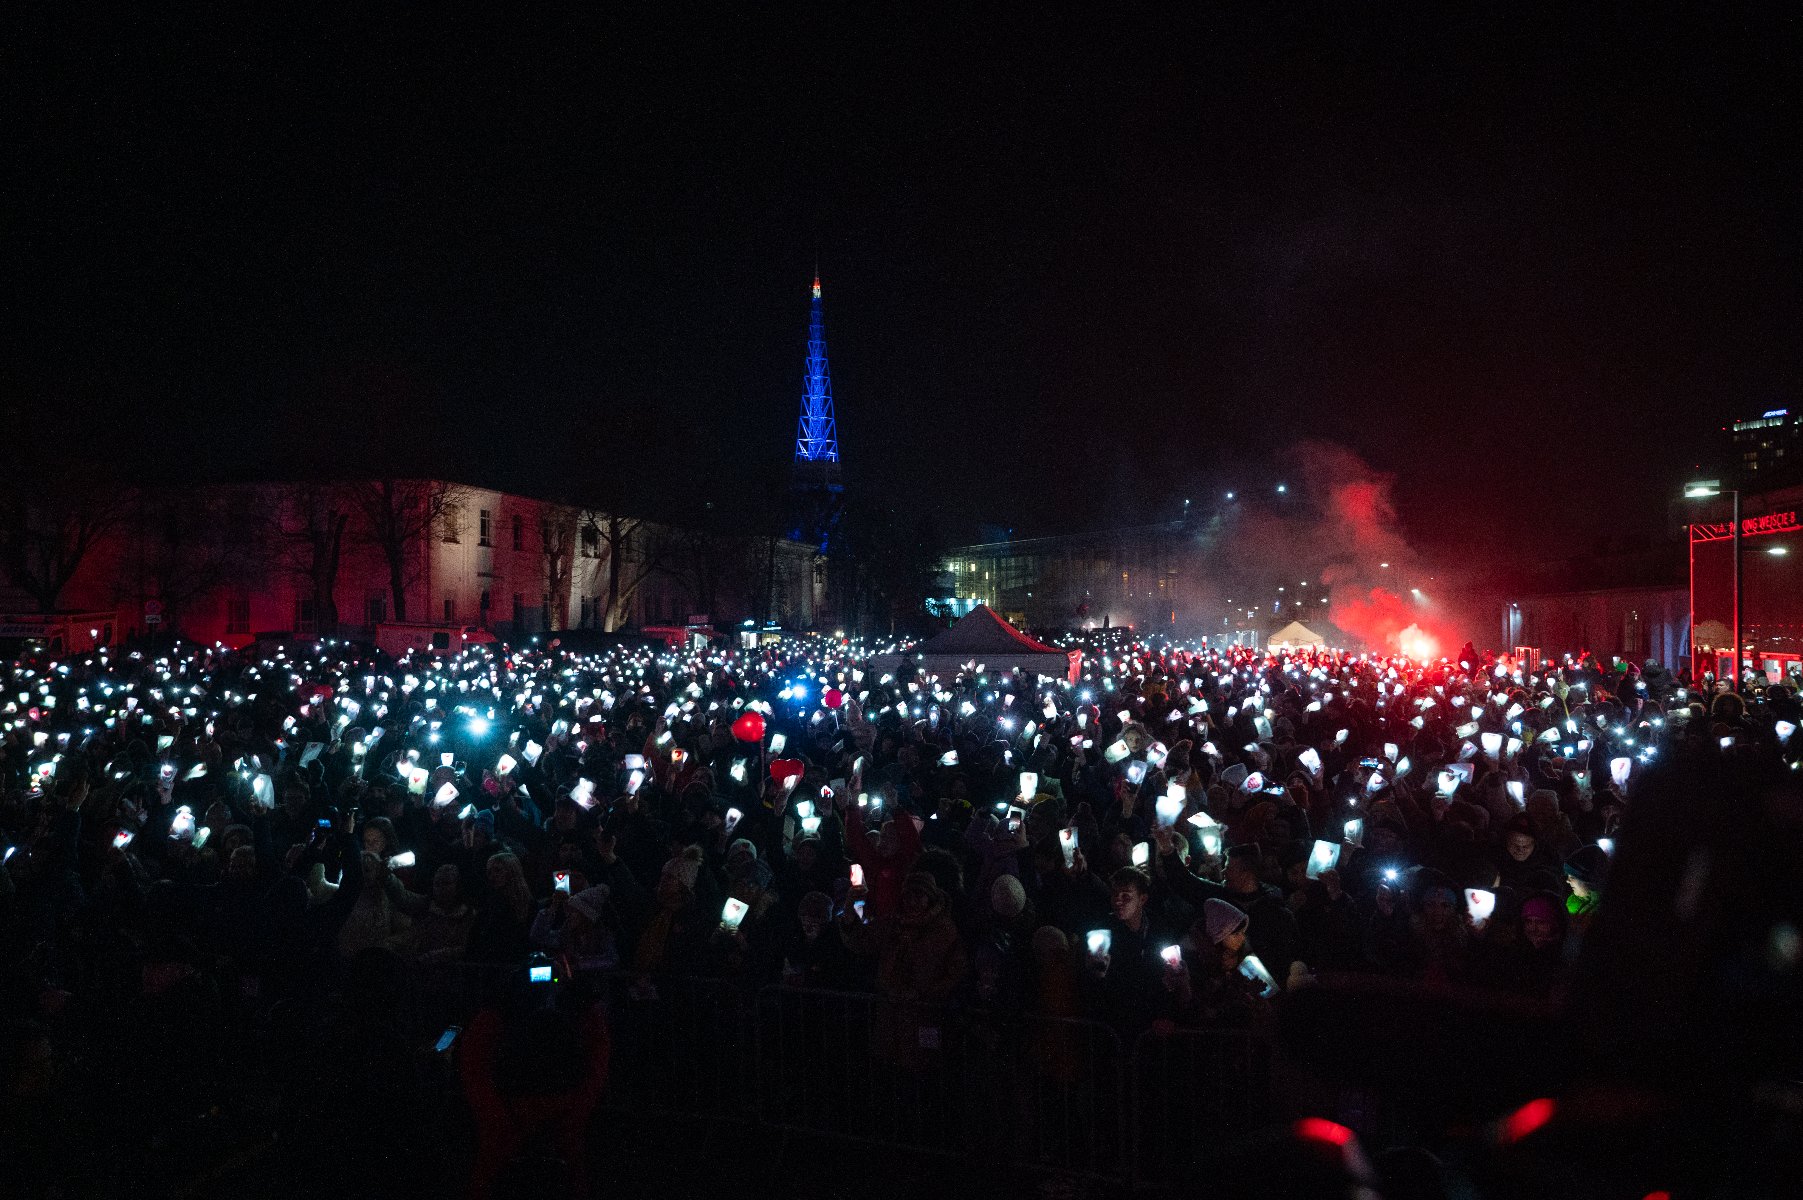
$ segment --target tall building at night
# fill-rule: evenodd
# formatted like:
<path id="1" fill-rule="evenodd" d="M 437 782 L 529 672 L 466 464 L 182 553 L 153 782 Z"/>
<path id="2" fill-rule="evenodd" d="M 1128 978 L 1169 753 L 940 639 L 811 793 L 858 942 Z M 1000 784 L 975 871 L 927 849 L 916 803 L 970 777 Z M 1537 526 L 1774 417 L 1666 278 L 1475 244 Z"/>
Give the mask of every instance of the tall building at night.
<path id="1" fill-rule="evenodd" d="M 821 283 L 817 274 L 812 285 L 807 353 L 791 478 L 791 538 L 827 550 L 832 546 L 843 507 L 843 487 L 823 317 Z"/>
<path id="2" fill-rule="evenodd" d="M 1803 474 L 1803 412 L 1794 415 L 1787 407 L 1765 411 L 1758 417 L 1735 421 L 1730 428 L 1731 442 L 1731 469 L 1746 487 L 1771 486 Z"/>

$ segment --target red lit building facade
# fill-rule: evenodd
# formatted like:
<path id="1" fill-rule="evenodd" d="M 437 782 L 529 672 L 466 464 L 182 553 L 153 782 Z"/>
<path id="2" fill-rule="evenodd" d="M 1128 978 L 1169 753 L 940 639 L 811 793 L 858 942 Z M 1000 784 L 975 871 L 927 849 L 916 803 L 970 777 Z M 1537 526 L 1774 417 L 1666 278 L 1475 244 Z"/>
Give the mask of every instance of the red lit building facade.
<path id="1" fill-rule="evenodd" d="M 1803 523 L 1803 485 L 1742 496 L 1742 644 L 1748 664 L 1774 682 L 1803 666 Z M 1727 670 L 1733 644 L 1733 542 L 1729 500 L 1725 497 L 1711 502 L 1713 508 L 1689 528 L 1690 600 L 1694 617 L 1695 671 L 1712 671 L 1720 677 Z"/>
<path id="2" fill-rule="evenodd" d="M 25 636 L 41 610 L 115 615 L 115 641 L 149 631 L 241 645 L 261 633 L 369 638 L 378 624 L 395 621 L 476 626 L 510 639 L 569 627 L 605 630 L 684 625 L 696 617 L 720 630 L 749 619 L 808 629 L 823 620 L 824 567 L 815 548 L 786 540 L 684 530 L 577 506 L 441 481 L 391 480 L 320 484 L 251 484 L 144 490 L 88 501 L 94 536 L 50 606 L 43 602 L 45 573 L 0 572 L 0 627 Z M 71 514 L 47 511 L 36 518 L 41 560 L 52 561 L 70 545 Z"/>

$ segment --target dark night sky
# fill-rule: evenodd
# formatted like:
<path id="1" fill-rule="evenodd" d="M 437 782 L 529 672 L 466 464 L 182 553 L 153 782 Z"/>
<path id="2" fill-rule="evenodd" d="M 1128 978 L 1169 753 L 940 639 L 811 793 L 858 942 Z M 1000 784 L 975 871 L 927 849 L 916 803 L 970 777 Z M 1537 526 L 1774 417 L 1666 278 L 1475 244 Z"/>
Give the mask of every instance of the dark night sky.
<path id="1" fill-rule="evenodd" d="M 1406 527 L 1429 547 L 1515 543 L 1524 529 L 1569 548 L 1607 529 L 1652 530 L 1699 444 L 1732 415 L 1803 400 L 1797 150 L 1799 34 L 1796 21 L 1542 18 L 1509 4 L 1454 25 L 1388 6 L 1334 5 L 1278 23 L 1225 15 L 1154 27 L 1030 18 L 938 26 L 774 25 L 745 16 L 656 28 L 621 16 L 567 28 L 523 27 L 516 15 L 244 26 L 91 23 L 38 11 L 9 40 L 7 406 L 141 468 L 273 472 L 378 461 L 524 486 L 643 489 L 649 466 L 666 485 L 755 505 L 786 468 L 800 390 L 808 280 L 820 258 L 844 460 L 856 486 L 930 503 L 952 530 L 982 518 L 1033 531 L 1164 516 L 1179 500 L 1284 477 L 1283 446 L 1300 434 L 1337 440 L 1393 474 Z"/>

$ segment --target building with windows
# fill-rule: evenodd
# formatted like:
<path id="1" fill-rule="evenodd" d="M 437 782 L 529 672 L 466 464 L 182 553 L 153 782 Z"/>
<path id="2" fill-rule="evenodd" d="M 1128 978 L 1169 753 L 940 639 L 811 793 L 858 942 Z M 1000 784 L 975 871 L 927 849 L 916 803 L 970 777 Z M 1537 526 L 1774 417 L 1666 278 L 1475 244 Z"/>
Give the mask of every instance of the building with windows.
<path id="1" fill-rule="evenodd" d="M 1122 529 L 983 543 L 954 548 L 941 561 L 938 592 L 930 606 L 942 617 L 958 617 L 985 603 L 1012 624 L 1039 628 L 1129 626 L 1142 629 L 1188 625 L 1194 617 L 1193 581 L 1184 570 L 1184 559 L 1193 553 L 1187 524 L 1181 521 Z"/>
<path id="2" fill-rule="evenodd" d="M 0 613 L 42 610 L 116 613 L 119 637 L 151 631 L 240 645 L 261 632 L 368 637 L 380 623 L 398 621 L 477 626 L 511 639 L 569 627 L 614 630 L 661 625 L 709 624 L 721 630 L 749 619 L 808 629 L 820 618 L 824 582 L 816 547 L 783 539 L 712 533 L 672 527 L 591 508 L 438 480 L 377 480 L 136 489 L 82 500 L 83 514 L 39 512 L 35 527 L 45 531 L 44 558 L 55 558 L 50 534 L 64 535 L 73 521 L 93 530 L 86 548 L 48 606 L 41 571 L 19 579 L 0 577 Z"/>
<path id="3" fill-rule="evenodd" d="M 1770 486 L 1803 474 L 1803 412 L 1793 416 L 1787 407 L 1765 411 L 1759 417 L 1735 421 L 1730 428 L 1731 448 L 1731 472 L 1748 488 Z"/>

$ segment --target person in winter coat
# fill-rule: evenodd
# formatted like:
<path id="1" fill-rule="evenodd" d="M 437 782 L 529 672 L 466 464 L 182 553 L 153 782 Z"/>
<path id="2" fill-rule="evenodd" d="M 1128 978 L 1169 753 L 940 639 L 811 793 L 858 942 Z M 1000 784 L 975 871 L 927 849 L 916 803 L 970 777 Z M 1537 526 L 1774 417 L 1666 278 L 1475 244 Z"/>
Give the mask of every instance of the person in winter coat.
<path id="1" fill-rule="evenodd" d="M 511 963 L 519 961 L 530 949 L 529 934 L 534 906 L 519 859 L 510 852 L 492 854 L 483 866 L 487 885 L 486 898 L 475 919 L 466 948 L 466 956 L 472 962 Z"/>
<path id="2" fill-rule="evenodd" d="M 798 907 L 797 921 L 781 948 L 781 981 L 786 986 L 840 990 L 858 987 L 863 979 L 859 961 L 847 947 L 839 929 L 832 922 L 833 905 L 829 896 L 821 892 L 812 892 L 803 896 Z"/>
<path id="3" fill-rule="evenodd" d="M 885 1058 L 899 1066 L 914 1068 L 924 1066 L 927 1053 L 939 1049 L 937 1008 L 919 1009 L 914 1005 L 936 1006 L 945 1002 L 963 981 L 968 967 L 968 954 L 948 911 L 945 896 L 931 876 L 924 873 L 907 874 L 899 891 L 895 919 L 883 924 L 864 924 L 849 907 L 840 922 L 848 943 L 861 953 L 874 953 L 878 961 L 876 980 L 878 994 L 898 1004 L 879 1007 L 873 1037 Z"/>
<path id="4" fill-rule="evenodd" d="M 1150 885 L 1143 871 L 1128 866 L 1116 872 L 1110 883 L 1113 917 L 1105 927 L 1108 934 L 1106 949 L 1086 947 L 1091 1006 L 1101 1017 L 1114 1023 L 1123 1034 L 1139 1034 L 1160 1016 L 1171 1016 L 1175 1002 L 1165 983 L 1165 964 L 1160 951 L 1175 940 L 1155 928 L 1149 911 Z"/>
<path id="5" fill-rule="evenodd" d="M 847 842 L 852 860 L 863 867 L 868 891 L 867 915 L 872 924 L 887 924 L 897 912 L 904 881 L 912 869 L 921 851 L 920 837 L 911 816 L 905 813 L 884 820 L 877 838 L 873 842 L 864 826 L 860 813 L 847 813 Z"/>

